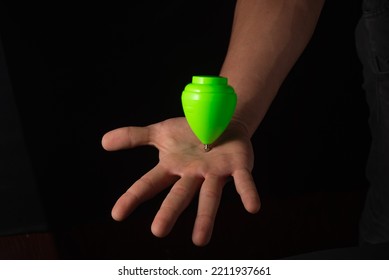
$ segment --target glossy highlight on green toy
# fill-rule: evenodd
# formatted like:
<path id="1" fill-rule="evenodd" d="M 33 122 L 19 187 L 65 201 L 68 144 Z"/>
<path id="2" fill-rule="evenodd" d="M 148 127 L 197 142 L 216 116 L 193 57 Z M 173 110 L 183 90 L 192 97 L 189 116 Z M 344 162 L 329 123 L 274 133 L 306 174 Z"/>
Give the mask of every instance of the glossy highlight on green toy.
<path id="1" fill-rule="evenodd" d="M 228 85 L 228 79 L 224 77 L 214 76 L 192 76 L 192 82 L 186 86 L 181 96 L 184 113 L 189 125 L 191 129 L 204 146 L 205 151 L 209 150 L 210 145 L 216 141 L 222 134 L 229 124 L 234 113 L 237 101 L 237 96 L 233 88 Z"/>

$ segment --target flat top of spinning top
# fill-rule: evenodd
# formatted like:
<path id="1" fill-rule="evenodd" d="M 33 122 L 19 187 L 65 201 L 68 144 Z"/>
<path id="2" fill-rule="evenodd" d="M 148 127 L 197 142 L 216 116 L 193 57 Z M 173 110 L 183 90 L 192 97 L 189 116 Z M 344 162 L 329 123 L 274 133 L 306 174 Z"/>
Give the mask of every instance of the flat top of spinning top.
<path id="1" fill-rule="evenodd" d="M 193 76 L 192 79 L 192 83 L 189 84 L 185 86 L 184 92 L 201 93 L 223 93 L 228 94 L 235 93 L 233 88 L 232 87 L 228 85 L 228 79 L 224 77 L 216 76 Z"/>
<path id="2" fill-rule="evenodd" d="M 218 76 L 193 76 L 192 79 L 192 83 L 195 84 L 199 84 L 216 85 L 227 85 L 228 81 L 227 78 Z"/>

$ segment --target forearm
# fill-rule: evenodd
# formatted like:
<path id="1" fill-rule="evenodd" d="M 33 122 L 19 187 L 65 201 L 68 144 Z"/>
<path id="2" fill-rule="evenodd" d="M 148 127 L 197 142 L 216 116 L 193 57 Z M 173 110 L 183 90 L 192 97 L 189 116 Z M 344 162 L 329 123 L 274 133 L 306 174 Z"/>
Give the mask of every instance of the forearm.
<path id="1" fill-rule="evenodd" d="M 238 95 L 238 103 L 235 114 L 234 119 L 244 125 L 250 135 L 254 133 L 267 111 L 283 81 L 294 64 L 303 51 L 310 39 L 315 28 L 324 0 L 238 0 L 236 7 L 229 47 L 220 75 L 228 78 Z"/>

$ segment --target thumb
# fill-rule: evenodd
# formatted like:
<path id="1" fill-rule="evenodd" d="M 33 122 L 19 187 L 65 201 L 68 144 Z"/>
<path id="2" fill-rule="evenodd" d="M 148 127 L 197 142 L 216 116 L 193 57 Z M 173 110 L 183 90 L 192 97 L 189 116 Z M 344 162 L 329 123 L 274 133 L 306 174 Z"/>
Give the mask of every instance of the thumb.
<path id="1" fill-rule="evenodd" d="M 106 133 L 102 138 L 102 145 L 105 150 L 110 151 L 133 148 L 138 146 L 147 145 L 150 143 L 150 126 L 142 127 L 128 126 L 130 127 L 124 127 L 113 130 Z"/>

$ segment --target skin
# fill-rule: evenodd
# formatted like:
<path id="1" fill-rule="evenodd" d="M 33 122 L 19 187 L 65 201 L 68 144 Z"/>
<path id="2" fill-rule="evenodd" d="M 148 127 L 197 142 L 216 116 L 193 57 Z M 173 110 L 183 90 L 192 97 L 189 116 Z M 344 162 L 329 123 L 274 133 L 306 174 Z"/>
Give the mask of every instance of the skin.
<path id="1" fill-rule="evenodd" d="M 250 213 L 257 213 L 260 208 L 260 199 L 251 173 L 254 163 L 254 155 L 250 139 L 265 115 L 281 84 L 309 41 L 318 20 L 324 0 L 237 0 L 233 25 L 229 47 L 220 75 L 228 78 L 238 95 L 238 104 L 232 121 L 227 129 L 217 141 L 210 152 L 205 153 L 202 145 L 190 130 L 185 118 L 173 118 L 144 127 L 129 126 L 113 130 L 103 136 L 102 146 L 108 151 L 134 148 L 143 145 L 151 145 L 159 149 L 159 163 L 131 186 L 117 201 L 112 210 L 112 217 L 118 221 L 125 219 L 143 202 L 153 197 L 166 188 L 171 188 L 155 217 L 151 227 L 152 233 L 159 238 L 169 234 L 179 216 L 197 194 L 199 198 L 198 210 L 193 229 L 192 238 L 194 245 L 205 246 L 210 240 L 223 188 L 228 178 L 232 177 L 245 209 Z"/>
<path id="2" fill-rule="evenodd" d="M 214 222 L 225 182 L 232 175 L 237 190 L 247 211 L 254 213 L 259 210 L 260 202 L 251 173 L 253 166 L 253 154 L 250 139 L 246 132 L 239 124 L 231 123 L 228 130 L 210 152 L 205 153 L 198 140 L 191 131 L 185 118 L 175 118 L 145 127 L 125 127 L 110 132 L 103 137 L 103 146 L 108 150 L 114 150 L 132 148 L 141 145 L 153 145 L 159 150 L 159 163 L 129 188 L 126 193 L 122 195 L 116 203 L 112 211 L 113 219 L 120 221 L 126 218 L 141 203 L 151 198 L 164 189 L 173 186 L 156 215 L 151 227 L 153 234 L 159 237 L 164 237 L 170 232 L 178 217 L 191 201 L 195 195 L 199 192 L 199 205 L 192 238 L 194 243 L 199 246 L 207 244 L 211 237 Z"/>

